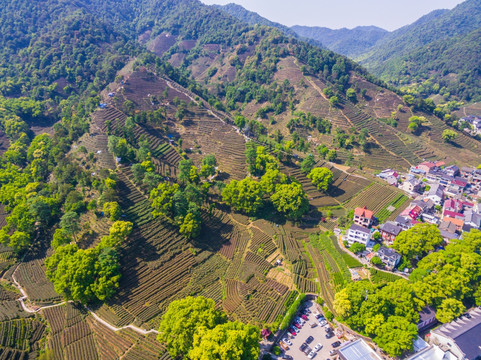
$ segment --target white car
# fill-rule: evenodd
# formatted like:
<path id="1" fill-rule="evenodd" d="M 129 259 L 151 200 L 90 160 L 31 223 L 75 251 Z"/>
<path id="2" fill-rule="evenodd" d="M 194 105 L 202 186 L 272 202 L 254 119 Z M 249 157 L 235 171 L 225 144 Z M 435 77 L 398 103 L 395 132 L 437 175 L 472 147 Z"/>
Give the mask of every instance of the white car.
<path id="1" fill-rule="evenodd" d="M 320 324 L 320 326 L 326 326 L 324 325 L 328 324 L 326 320 L 323 320 L 319 322 Z"/>
<path id="2" fill-rule="evenodd" d="M 314 347 L 313 351 L 317 352 L 322 349 L 323 345 L 319 343 Z"/>
<path id="3" fill-rule="evenodd" d="M 282 339 L 282 343 L 283 342 L 289 346 L 292 346 L 292 342 L 287 338 L 283 338 L 285 339 Z"/>
<path id="4" fill-rule="evenodd" d="M 313 351 L 311 351 L 308 356 L 309 359 L 311 359 L 315 357 L 317 353 Z"/>

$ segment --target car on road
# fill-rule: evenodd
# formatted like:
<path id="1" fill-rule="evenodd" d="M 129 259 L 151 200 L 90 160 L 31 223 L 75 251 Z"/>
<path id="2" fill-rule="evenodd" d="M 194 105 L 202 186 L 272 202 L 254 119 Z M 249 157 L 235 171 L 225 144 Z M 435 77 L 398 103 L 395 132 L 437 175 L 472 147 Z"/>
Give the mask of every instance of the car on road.
<path id="1" fill-rule="evenodd" d="M 314 340 L 313 336 L 310 336 L 306 339 L 306 343 L 309 344 Z"/>
<path id="2" fill-rule="evenodd" d="M 292 346 L 292 342 L 287 338 L 283 338 L 282 341 L 283 342 L 289 346 Z"/>
<path id="3" fill-rule="evenodd" d="M 318 352 L 318 351 L 322 349 L 323 345 L 319 343 L 314 347 L 314 351 Z"/>
<path id="4" fill-rule="evenodd" d="M 336 348 L 340 346 L 341 344 L 341 342 L 339 341 L 335 341 L 337 342 L 332 343 L 333 348 Z"/>
<path id="5" fill-rule="evenodd" d="M 316 352 L 312 351 L 308 354 L 308 358 L 310 359 L 314 358 L 317 354 Z"/>

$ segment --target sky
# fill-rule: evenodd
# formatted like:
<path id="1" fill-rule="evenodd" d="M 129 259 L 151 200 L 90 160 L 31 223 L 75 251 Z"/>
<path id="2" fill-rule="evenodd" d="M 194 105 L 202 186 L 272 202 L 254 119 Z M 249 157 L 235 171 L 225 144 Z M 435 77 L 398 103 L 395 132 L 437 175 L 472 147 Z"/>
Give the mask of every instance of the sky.
<path id="1" fill-rule="evenodd" d="M 247 9 L 258 13 L 269 20 L 289 26 L 296 25 L 321 26 L 336 29 L 345 27 L 350 28 L 362 25 L 374 25 L 391 31 L 413 22 L 422 16 L 436 9 L 451 9 L 464 0 L 200 0 L 207 4 L 225 4 L 233 2 L 243 6 Z"/>

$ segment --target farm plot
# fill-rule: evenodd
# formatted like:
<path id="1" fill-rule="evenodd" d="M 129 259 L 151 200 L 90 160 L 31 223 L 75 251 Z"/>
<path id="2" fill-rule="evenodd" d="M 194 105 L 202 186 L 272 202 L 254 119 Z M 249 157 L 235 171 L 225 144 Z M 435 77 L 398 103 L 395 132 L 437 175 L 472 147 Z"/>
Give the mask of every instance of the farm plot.
<path id="1" fill-rule="evenodd" d="M 18 358 L 28 358 L 28 353 L 35 352 L 40 348 L 39 343 L 45 332 L 45 326 L 36 319 L 31 318 L 29 319 L 20 319 L 0 322 L 0 358 L 5 359 L 15 358 L 14 353 L 18 354 Z M 8 355 L 4 357 L 6 353 Z"/>
<path id="2" fill-rule="evenodd" d="M 379 223 L 384 223 L 388 218 L 390 219 L 394 218 L 407 206 L 409 202 L 409 198 L 405 195 L 399 193 L 394 199 L 381 210 L 374 215 L 378 218 Z"/>
<path id="3" fill-rule="evenodd" d="M 358 207 L 363 207 L 365 206 L 376 214 L 386 207 L 389 204 L 399 198 L 400 194 L 403 195 L 400 191 L 392 187 L 374 182 L 373 184 L 359 194 L 346 204 L 346 208 L 351 209 Z"/>
<path id="4" fill-rule="evenodd" d="M 181 131 L 181 136 L 183 140 L 183 148 L 188 149 L 197 149 L 203 154 L 214 154 L 218 160 L 219 168 L 222 172 L 228 173 L 234 179 L 240 179 L 244 178 L 246 174 L 245 153 L 245 140 L 243 136 L 237 132 L 233 126 L 221 121 L 206 110 L 201 109 L 194 112 L 190 116 L 189 120 L 183 122 L 183 131 Z M 195 161 L 199 163 L 201 156 L 192 155 L 191 158 Z"/>

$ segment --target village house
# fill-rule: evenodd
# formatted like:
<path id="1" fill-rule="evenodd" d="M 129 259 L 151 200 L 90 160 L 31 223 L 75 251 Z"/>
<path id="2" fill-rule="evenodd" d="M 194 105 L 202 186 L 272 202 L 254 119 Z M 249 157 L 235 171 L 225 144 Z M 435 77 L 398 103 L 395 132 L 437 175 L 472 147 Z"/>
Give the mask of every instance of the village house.
<path id="1" fill-rule="evenodd" d="M 474 172 L 474 168 L 470 167 L 462 167 L 460 170 L 460 172 L 461 176 L 469 180 L 472 176 Z"/>
<path id="2" fill-rule="evenodd" d="M 386 169 L 377 175 L 377 176 L 388 183 L 390 185 L 397 186 L 399 175 L 397 172 L 391 169 Z"/>
<path id="3" fill-rule="evenodd" d="M 419 193 L 422 185 L 422 182 L 416 178 L 413 177 L 403 182 L 402 186 L 401 188 L 405 191 L 411 194 L 415 193 Z"/>
<path id="4" fill-rule="evenodd" d="M 392 244 L 396 238 L 403 229 L 394 222 L 389 221 L 383 224 L 380 229 L 381 231 L 381 235 L 383 242 L 387 245 L 392 245 Z"/>
<path id="5" fill-rule="evenodd" d="M 348 229 L 347 236 L 347 240 L 350 245 L 351 245 L 356 242 L 357 242 L 366 246 L 367 247 L 372 247 L 371 244 L 371 234 L 370 230 L 365 227 L 354 224 Z"/>
<path id="6" fill-rule="evenodd" d="M 442 221 L 449 222 L 453 223 L 456 227 L 456 231 L 457 231 L 461 232 L 464 225 L 464 220 L 450 217 L 449 216 L 445 216 Z"/>
<path id="7" fill-rule="evenodd" d="M 443 176 L 447 176 L 441 171 L 433 171 L 430 173 L 425 175 L 426 180 L 431 183 L 440 181 Z"/>
<path id="8" fill-rule="evenodd" d="M 381 247 L 377 252 L 378 255 L 381 260 L 384 264 L 386 268 L 387 269 L 392 271 L 399 263 L 401 259 L 401 255 L 397 253 L 394 249 L 385 247 Z"/>
<path id="9" fill-rule="evenodd" d="M 435 309 L 433 307 L 427 306 L 429 307 L 424 307 L 419 313 L 419 317 L 420 319 L 417 325 L 418 327 L 418 331 L 421 332 L 435 325 L 437 322 Z"/>
<path id="10" fill-rule="evenodd" d="M 400 215 L 396 217 L 395 222 L 396 224 L 404 230 L 408 230 L 409 229 L 414 225 L 411 218 Z"/>
<path id="11" fill-rule="evenodd" d="M 430 200 L 436 205 L 441 205 L 444 198 L 444 190 L 442 186 L 438 184 L 433 184 L 430 189 L 426 197 L 426 198 Z"/>
<path id="12" fill-rule="evenodd" d="M 438 169 L 438 166 L 436 166 L 436 163 L 432 162 L 424 162 L 420 164 L 415 168 L 427 174 Z"/>
<path id="13" fill-rule="evenodd" d="M 369 227 L 372 225 L 374 218 L 374 213 L 365 207 L 362 208 L 356 208 L 354 211 L 354 223 L 360 226 Z"/>
<path id="14" fill-rule="evenodd" d="M 481 214 L 474 212 L 471 208 L 470 210 L 466 210 L 464 218 L 465 224 L 466 225 L 470 226 L 470 227 L 478 229 L 481 228 Z"/>
<path id="15" fill-rule="evenodd" d="M 452 165 L 445 168 L 444 171 L 446 174 L 447 175 L 453 177 L 457 176 L 460 172 L 460 171 L 459 167 L 455 165 Z"/>
<path id="16" fill-rule="evenodd" d="M 438 346 L 446 351 L 450 352 L 460 360 L 476 360 L 481 358 L 481 308 L 476 308 L 460 318 L 449 323 L 447 323 L 431 331 L 431 343 Z"/>

